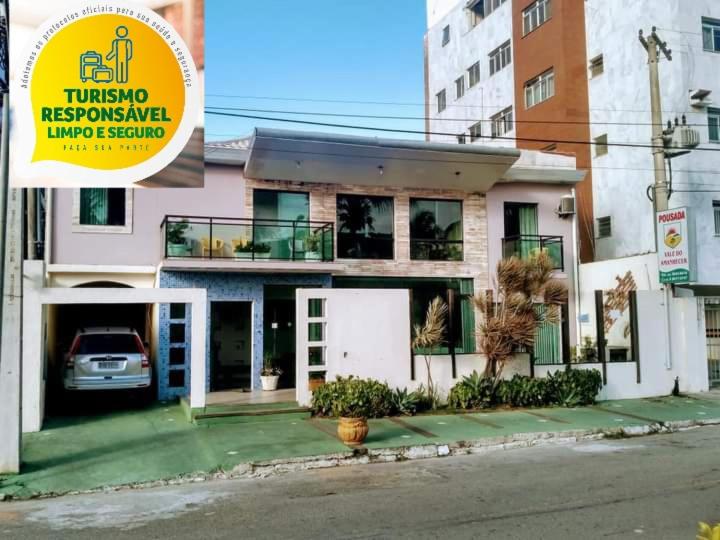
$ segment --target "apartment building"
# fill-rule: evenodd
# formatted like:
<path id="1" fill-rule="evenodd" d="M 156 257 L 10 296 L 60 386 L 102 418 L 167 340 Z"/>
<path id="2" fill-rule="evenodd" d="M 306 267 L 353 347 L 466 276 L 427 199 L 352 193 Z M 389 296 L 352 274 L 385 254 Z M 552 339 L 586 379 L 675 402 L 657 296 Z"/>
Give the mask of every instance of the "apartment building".
<path id="1" fill-rule="evenodd" d="M 573 167 L 573 158 L 514 149 L 276 130 L 257 128 L 251 138 L 206 144 L 206 175 L 204 188 L 132 190 L 98 189 L 54 190 L 50 195 L 46 260 L 26 263 L 26 343 L 24 363 L 24 426 L 28 430 L 40 429 L 44 388 L 50 388 L 75 330 L 86 325 L 133 326 L 149 344 L 159 399 L 190 398 L 192 408 L 202 407 L 216 392 L 259 389 L 261 369 L 269 362 L 283 370 L 279 388 L 297 392 L 299 401 L 307 400 L 308 384 L 339 374 L 348 362 L 359 362 L 354 374 L 375 364 L 371 375 L 407 386 L 420 385 L 422 358 L 414 358 L 409 339 L 412 324 L 422 322 L 428 303 L 438 295 L 449 305 L 447 344 L 436 352 L 439 381 L 449 389 L 453 380 L 485 365 L 475 346 L 475 295 L 491 288 L 496 261 L 512 254 L 525 257 L 544 249 L 556 264 L 555 276 L 568 284 L 571 300 L 561 324 L 544 326 L 535 358 L 537 365 L 563 365 L 576 341 L 570 314 L 575 311 L 573 215 L 557 215 L 556 208 L 584 175 Z M 308 305 L 296 302 L 300 294 L 316 295 Z M 526 359 L 522 371 L 531 369 Z"/>
<path id="2" fill-rule="evenodd" d="M 720 178 L 718 171 L 720 143 L 720 4 L 712 0 L 683 1 L 563 0 L 427 0 L 428 27 L 425 45 L 428 132 L 456 135 L 429 135 L 430 140 L 529 148 L 576 155 L 578 167 L 589 172 L 576 190 L 581 261 L 581 283 L 580 314 L 581 334 L 595 340 L 596 316 L 593 310 L 595 289 L 620 289 L 629 271 L 637 290 L 672 290 L 672 297 L 690 297 L 697 303 L 698 349 L 709 358 L 710 381 L 720 382 L 720 312 L 717 308 L 720 295 Z M 666 161 L 672 189 L 669 207 L 688 209 L 691 259 L 694 271 L 689 281 L 667 286 L 659 281 L 655 217 L 648 190 L 655 180 L 651 149 L 636 146 L 651 144 L 650 98 L 647 54 L 637 36 L 641 28 L 647 37 L 653 26 L 672 52 L 671 62 L 662 57 L 659 66 L 663 120 L 688 124 L 698 132 L 700 147 Z"/>
<path id="3" fill-rule="evenodd" d="M 672 62 L 661 61 L 660 69 L 663 115 L 668 121 L 685 116 L 688 124 L 697 124 L 702 148 L 718 142 L 718 81 L 716 75 L 720 67 L 720 5 L 711 0 L 654 2 L 650 1 L 594 0 L 427 0 L 428 28 L 426 39 L 426 89 L 428 105 L 428 131 L 456 133 L 467 143 L 492 144 L 575 154 L 579 167 L 590 171 L 577 190 L 582 262 L 630 256 L 655 251 L 652 208 L 644 194 L 654 178 L 650 149 L 605 146 L 605 142 L 650 144 L 650 104 L 646 53 L 637 38 L 639 28 L 649 32 L 654 25 L 674 53 Z M 698 231 L 703 230 L 712 243 L 715 236 L 715 212 L 710 195 L 686 194 L 681 189 L 718 186 L 717 175 L 708 173 L 718 162 L 716 152 L 697 151 L 673 160 L 674 192 L 670 206 L 697 206 Z M 431 140 L 452 141 L 452 135 L 430 135 Z M 718 264 L 713 257 L 698 266 L 708 268 Z M 571 140 L 579 143 L 555 143 L 550 140 Z M 720 256 L 717 248 L 707 257 Z"/>

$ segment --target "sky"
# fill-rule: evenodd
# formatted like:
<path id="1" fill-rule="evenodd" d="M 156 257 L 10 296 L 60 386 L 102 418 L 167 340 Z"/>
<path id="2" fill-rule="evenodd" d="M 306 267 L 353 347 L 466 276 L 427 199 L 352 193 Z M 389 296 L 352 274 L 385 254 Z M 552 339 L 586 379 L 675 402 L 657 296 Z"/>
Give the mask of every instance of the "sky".
<path id="1" fill-rule="evenodd" d="M 205 6 L 205 106 L 331 113 L 411 116 L 423 117 L 424 90 L 423 38 L 426 27 L 425 0 L 207 0 Z M 254 127 L 264 127 L 423 139 L 422 135 L 400 134 L 341 128 L 323 127 L 264 120 L 205 115 L 206 140 L 225 140 L 249 135 Z M 424 130 L 424 121 L 332 117 L 229 111 L 234 114 L 291 118 L 323 122 L 418 130 Z M 332 103 L 321 101 L 295 101 L 299 99 L 360 101 L 407 103 L 415 105 L 385 105 L 361 103 Z M 260 98 L 293 98 L 293 100 L 265 99 Z M 252 98 L 226 97 L 221 96 L 248 96 Z"/>

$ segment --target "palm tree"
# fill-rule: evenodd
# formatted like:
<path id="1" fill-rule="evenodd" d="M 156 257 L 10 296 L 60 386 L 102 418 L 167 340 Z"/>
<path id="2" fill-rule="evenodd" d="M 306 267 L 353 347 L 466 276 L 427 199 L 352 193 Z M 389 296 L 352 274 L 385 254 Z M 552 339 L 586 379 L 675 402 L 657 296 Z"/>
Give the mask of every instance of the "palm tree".
<path id="1" fill-rule="evenodd" d="M 434 386 L 431 370 L 432 351 L 444 343 L 446 331 L 446 326 L 445 322 L 448 311 L 448 305 L 438 296 L 430 302 L 427 309 L 425 321 L 423 325 L 415 324 L 413 328 L 414 336 L 412 342 L 413 349 L 423 349 L 426 367 L 427 381 L 427 397 L 433 408 L 436 408 L 438 400 L 438 393 Z"/>
<path id="2" fill-rule="evenodd" d="M 564 283 L 552 278 L 553 263 L 548 254 L 543 251 L 523 261 L 515 256 L 499 261 L 497 268 L 496 284 L 497 298 L 493 300 L 491 296 L 478 296 L 475 300 L 481 314 L 481 320 L 478 326 L 478 339 L 480 350 L 486 356 L 487 362 L 484 374 L 499 380 L 505 365 L 521 347 L 533 348 L 538 329 L 544 323 L 558 324 L 561 316 L 561 306 L 567 302 L 567 288 Z M 546 309 L 537 309 L 538 304 L 544 305 Z"/>

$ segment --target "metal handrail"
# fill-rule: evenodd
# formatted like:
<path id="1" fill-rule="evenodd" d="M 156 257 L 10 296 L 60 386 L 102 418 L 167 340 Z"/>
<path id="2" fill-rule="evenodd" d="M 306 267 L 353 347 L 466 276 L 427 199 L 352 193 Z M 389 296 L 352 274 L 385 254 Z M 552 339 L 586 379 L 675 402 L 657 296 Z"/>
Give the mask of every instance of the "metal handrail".
<path id="1" fill-rule="evenodd" d="M 219 227 L 228 226 L 250 227 L 252 238 L 251 242 L 252 246 L 256 246 L 256 227 L 274 227 L 280 229 L 292 229 L 292 236 L 288 239 L 290 243 L 290 257 L 269 257 L 274 260 L 318 260 L 316 259 L 304 259 L 298 256 L 296 243 L 299 231 L 305 230 L 314 235 L 320 235 L 320 246 L 319 244 L 320 260 L 326 262 L 334 259 L 334 222 L 311 220 L 288 220 L 261 218 L 228 218 L 208 216 L 165 215 L 161 223 L 161 228 L 164 228 L 164 248 L 165 258 L 169 258 L 168 225 L 183 223 L 207 226 L 210 248 L 207 256 L 189 254 L 181 255 L 172 255 L 187 258 L 220 259 L 236 258 L 233 256 L 217 255 L 213 253 L 214 240 L 216 236 L 213 230 L 213 226 Z M 247 252 L 252 260 L 257 260 L 257 252 L 254 248 Z M 327 237 L 328 233 L 330 237 L 330 245 L 328 254 Z"/>
<path id="2" fill-rule="evenodd" d="M 195 219 L 199 219 L 211 221 L 223 221 L 246 222 L 254 223 L 259 222 L 268 222 L 273 224 L 280 223 L 286 223 L 290 224 L 294 223 L 321 224 L 326 225 L 333 224 L 333 222 L 314 220 L 293 220 L 281 219 L 259 218 L 250 218 L 207 216 L 183 215 L 165 215 L 160 225 L 160 228 L 167 223 L 169 219 L 179 219 L 189 221 Z"/>
<path id="3" fill-rule="evenodd" d="M 545 248 L 549 245 L 559 245 L 559 264 L 554 269 L 564 271 L 564 237 L 559 235 L 548 235 L 526 234 L 522 234 L 520 235 L 515 235 L 502 238 L 502 250 L 503 258 L 505 255 L 507 242 L 515 242 L 530 241 L 537 242 L 541 249 Z"/>

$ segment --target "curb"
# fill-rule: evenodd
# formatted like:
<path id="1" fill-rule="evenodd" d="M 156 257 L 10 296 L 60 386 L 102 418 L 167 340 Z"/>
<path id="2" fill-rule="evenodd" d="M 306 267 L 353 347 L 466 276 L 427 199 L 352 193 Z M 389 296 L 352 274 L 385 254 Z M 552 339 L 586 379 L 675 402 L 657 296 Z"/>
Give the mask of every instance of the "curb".
<path id="1" fill-rule="evenodd" d="M 550 432 L 523 433 L 443 444 L 434 443 L 422 445 L 377 449 L 364 448 L 331 454 L 242 463 L 227 471 L 191 473 L 170 479 L 102 487 L 85 490 L 36 494 L 26 497 L 21 497 L 0 493 L 0 501 L 50 498 L 68 495 L 99 493 L 108 493 L 116 491 L 181 485 L 216 480 L 266 478 L 280 474 L 319 469 L 378 463 L 387 463 L 452 456 L 458 456 L 538 446 L 561 445 L 593 440 L 626 438 L 678 432 L 705 426 L 720 425 L 720 418 L 710 419 L 660 422 L 643 425 Z"/>

